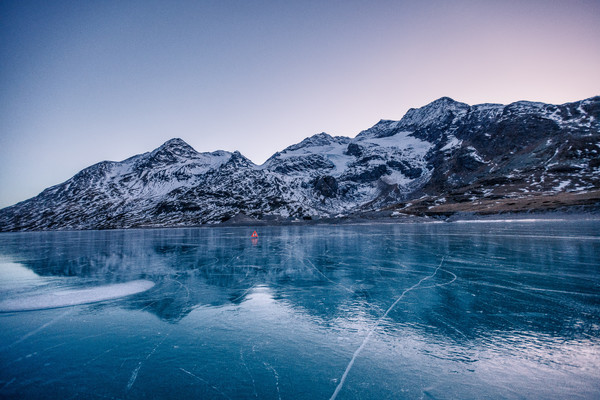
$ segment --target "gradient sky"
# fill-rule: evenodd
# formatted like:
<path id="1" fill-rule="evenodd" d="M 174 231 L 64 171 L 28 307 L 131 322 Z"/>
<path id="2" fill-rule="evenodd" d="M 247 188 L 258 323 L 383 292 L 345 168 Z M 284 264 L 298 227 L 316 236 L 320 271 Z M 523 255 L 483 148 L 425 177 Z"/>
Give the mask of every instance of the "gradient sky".
<path id="1" fill-rule="evenodd" d="M 199 151 L 238 150 L 259 165 L 271 154 L 318 132 L 352 137 L 382 119 L 400 119 L 409 107 L 420 107 L 444 95 L 471 104 L 528 100 L 560 104 L 600 95 L 600 1 L 488 1 L 226 1 L 0 1 L 0 208 L 34 196 L 47 187 L 65 181 L 81 169 L 103 160 L 119 160 L 156 148 L 170 138 L 180 137 Z"/>

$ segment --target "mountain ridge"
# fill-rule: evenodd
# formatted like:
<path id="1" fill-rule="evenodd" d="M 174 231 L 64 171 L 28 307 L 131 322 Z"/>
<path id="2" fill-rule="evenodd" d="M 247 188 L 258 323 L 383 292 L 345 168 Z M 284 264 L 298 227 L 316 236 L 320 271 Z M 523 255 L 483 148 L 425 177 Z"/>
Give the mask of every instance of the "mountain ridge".
<path id="1" fill-rule="evenodd" d="M 97 229 L 172 226 L 192 226 L 225 222 L 239 215 L 256 220 L 290 221 L 300 219 L 342 218 L 387 210 L 391 212 L 425 216 L 446 216 L 453 213 L 451 204 L 462 204 L 459 211 L 465 212 L 464 204 L 474 203 L 471 209 L 486 213 L 473 202 L 491 202 L 490 211 L 495 210 L 493 200 L 596 191 L 600 189 L 600 95 L 586 99 L 560 105 L 521 101 L 506 105 L 485 103 L 471 106 L 445 96 L 419 108 L 410 108 L 400 121 L 382 120 L 353 138 L 329 135 L 323 132 L 309 137 L 274 154 L 259 166 L 237 151 L 198 152 L 179 137 L 171 139 L 152 151 L 136 155 L 121 161 L 103 161 L 82 170 L 66 181 L 46 189 L 37 196 L 0 210 L 0 231 L 70 229 Z M 583 206 L 596 207 L 594 196 Z"/>

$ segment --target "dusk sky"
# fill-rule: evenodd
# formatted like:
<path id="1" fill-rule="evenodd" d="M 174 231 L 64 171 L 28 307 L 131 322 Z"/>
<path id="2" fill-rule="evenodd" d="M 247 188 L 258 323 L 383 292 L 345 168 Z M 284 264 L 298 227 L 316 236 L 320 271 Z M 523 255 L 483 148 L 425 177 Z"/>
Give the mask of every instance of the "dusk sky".
<path id="1" fill-rule="evenodd" d="M 422 106 L 444 95 L 469 104 L 489 102 L 504 103 L 527 100 L 559 104 L 600 95 L 600 1 L 237 1 L 0 1 L 0 208 L 36 195 L 45 188 L 63 182 L 82 169 L 102 160 L 119 160 L 154 149 L 170 138 L 181 137 L 198 151 L 237 150 L 259 165 L 275 152 L 319 132 L 353 137 L 382 119 L 400 119 L 409 108 Z"/>

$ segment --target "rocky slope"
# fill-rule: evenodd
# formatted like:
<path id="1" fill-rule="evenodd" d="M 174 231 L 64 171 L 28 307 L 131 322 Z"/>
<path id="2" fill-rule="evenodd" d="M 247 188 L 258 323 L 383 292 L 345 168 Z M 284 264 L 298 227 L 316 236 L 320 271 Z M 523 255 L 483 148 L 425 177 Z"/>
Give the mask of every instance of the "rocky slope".
<path id="1" fill-rule="evenodd" d="M 472 106 L 444 97 L 418 109 L 410 109 L 400 121 L 383 120 L 354 138 L 334 137 L 321 132 L 275 154 L 262 165 L 256 165 L 238 152 L 199 153 L 180 139 L 170 140 L 154 151 L 132 157 L 121 162 L 102 162 L 83 170 L 67 181 L 45 190 L 35 197 L 0 211 L 0 231 L 62 229 L 98 229 L 158 226 L 191 226 L 229 221 L 279 220 L 338 218 L 381 210 L 397 215 L 401 213 L 438 216 L 467 211 L 482 213 L 510 211 L 509 203 L 520 205 L 516 211 L 543 210 L 578 206 L 596 209 L 600 203 L 600 97 L 559 105 L 518 101 L 510 105 L 486 104 Z"/>

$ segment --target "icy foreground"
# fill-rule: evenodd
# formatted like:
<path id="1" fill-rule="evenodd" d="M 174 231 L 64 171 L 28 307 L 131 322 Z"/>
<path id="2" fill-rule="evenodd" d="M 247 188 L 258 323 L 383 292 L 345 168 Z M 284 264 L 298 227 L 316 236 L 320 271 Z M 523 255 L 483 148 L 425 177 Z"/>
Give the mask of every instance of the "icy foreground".
<path id="1" fill-rule="evenodd" d="M 0 298 L 29 304 L 31 299 L 90 291 L 104 292 L 115 283 L 148 282 L 155 284 L 149 290 L 105 301 L 53 309 L 35 308 L 20 312 L 0 312 L 0 398 L 31 399 L 276 399 L 533 399 L 600 399 L 600 221 L 533 221 L 504 223 L 376 224 L 357 226 L 325 225 L 260 227 L 258 241 L 249 239 L 253 228 L 242 227 L 6 233 L 0 235 Z"/>
<path id="2" fill-rule="evenodd" d="M 199 153 L 180 139 L 171 139 L 154 151 L 135 156 L 121 162 L 102 162 L 85 169 L 64 183 L 47 189 L 36 197 L 0 211 L 0 231 L 30 230 L 128 228 L 135 227 L 188 226 L 226 222 L 285 221 L 355 216 L 382 210 L 390 215 L 448 216 L 458 212 L 495 213 L 509 211 L 572 209 L 597 211 L 600 201 L 600 97 L 560 105 L 526 102 L 517 102 L 509 105 L 485 104 L 470 106 L 445 97 L 418 109 L 410 109 L 400 121 L 383 120 L 351 139 L 320 133 L 276 153 L 262 165 L 256 165 L 238 152 Z"/>

